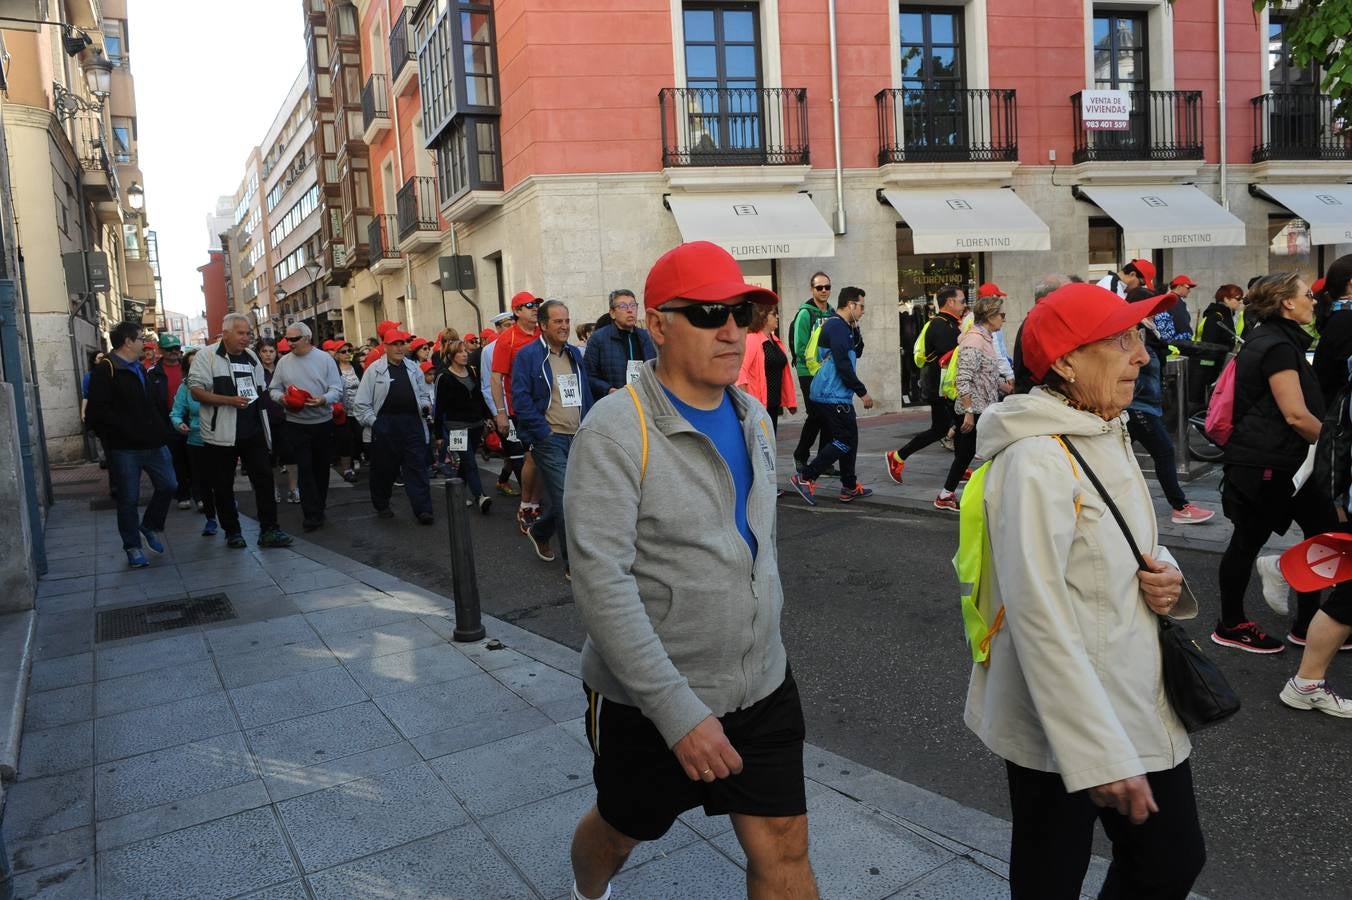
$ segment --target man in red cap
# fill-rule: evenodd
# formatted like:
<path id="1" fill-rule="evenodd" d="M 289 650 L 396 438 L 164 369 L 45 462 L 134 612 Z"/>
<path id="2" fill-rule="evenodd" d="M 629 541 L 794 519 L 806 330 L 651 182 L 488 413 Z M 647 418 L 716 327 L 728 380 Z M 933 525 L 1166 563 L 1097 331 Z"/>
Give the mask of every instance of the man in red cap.
<path id="1" fill-rule="evenodd" d="M 1186 275 L 1178 275 L 1169 282 L 1169 291 L 1177 295 L 1181 300 L 1170 308 L 1155 315 L 1153 321 L 1160 338 L 1166 343 L 1173 341 L 1191 341 L 1194 333 L 1190 310 L 1187 303 L 1187 299 L 1192 289 L 1198 286 Z"/>
<path id="2" fill-rule="evenodd" d="M 528 292 L 522 291 L 513 296 L 511 304 L 516 323 L 503 331 L 493 346 L 491 377 L 492 407 L 495 411 L 495 423 L 498 432 L 506 444 L 517 444 L 515 424 L 511 420 L 511 374 L 513 361 L 521 349 L 538 339 L 538 311 L 541 301 Z M 520 476 L 522 501 L 517 516 L 518 526 L 524 535 L 540 514 L 535 467 L 530 455 L 526 452 Z"/>
<path id="3" fill-rule="evenodd" d="M 1111 272 L 1100 280 L 1097 285 L 1118 294 L 1119 297 L 1126 298 L 1128 293 L 1142 286 L 1153 290 L 1156 267 L 1151 261 L 1137 258 L 1124 265 L 1119 272 Z"/>
<path id="4" fill-rule="evenodd" d="M 425 420 L 432 407 L 432 394 L 423 374 L 408 354 L 410 335 L 395 328 L 383 332 L 385 354 L 363 372 L 352 412 L 370 436 L 371 456 L 370 496 L 379 518 L 394 518 L 390 503 L 394 481 L 401 474 L 412 510 L 420 524 L 430 525 L 434 522 L 428 469 L 429 435 Z"/>
<path id="5" fill-rule="evenodd" d="M 769 415 L 757 401 L 733 387 L 739 375 L 753 304 L 777 304 L 774 293 L 746 283 L 737 263 L 725 250 L 705 241 L 683 244 L 657 260 L 648 276 L 644 293 L 646 324 L 659 353 L 625 389 L 599 399 L 582 424 L 571 448 L 564 499 L 575 598 L 588 632 L 581 658 L 588 705 L 586 729 L 595 757 L 596 805 L 583 816 L 572 841 L 573 898 L 601 898 L 637 843 L 662 837 L 682 812 L 702 805 L 708 815 L 729 814 L 747 858 L 747 893 L 751 898 L 818 897 L 808 855 L 802 756 L 804 728 L 800 701 L 778 628 L 783 601 L 777 558 L 775 443 Z"/>

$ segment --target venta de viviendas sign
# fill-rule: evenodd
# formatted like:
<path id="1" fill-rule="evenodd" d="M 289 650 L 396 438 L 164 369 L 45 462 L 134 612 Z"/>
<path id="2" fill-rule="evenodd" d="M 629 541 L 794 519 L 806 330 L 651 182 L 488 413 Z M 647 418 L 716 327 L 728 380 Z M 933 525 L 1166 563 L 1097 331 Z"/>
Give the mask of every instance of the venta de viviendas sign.
<path id="1" fill-rule="evenodd" d="M 1124 90 L 1086 90 L 1081 93 L 1081 117 L 1085 131 L 1129 131 L 1131 104 L 1129 93 Z"/>

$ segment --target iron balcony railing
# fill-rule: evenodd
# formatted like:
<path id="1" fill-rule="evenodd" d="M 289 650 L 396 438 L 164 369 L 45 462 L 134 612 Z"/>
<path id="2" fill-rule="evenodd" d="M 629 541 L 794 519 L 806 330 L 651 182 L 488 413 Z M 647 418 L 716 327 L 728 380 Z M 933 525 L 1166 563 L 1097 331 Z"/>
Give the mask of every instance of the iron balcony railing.
<path id="1" fill-rule="evenodd" d="M 391 72 L 391 77 L 397 79 L 406 64 L 416 64 L 416 48 L 410 39 L 411 35 L 410 11 L 416 7 L 404 6 L 391 27 L 389 40 Z"/>
<path id="2" fill-rule="evenodd" d="M 807 91 L 802 88 L 666 88 L 659 92 L 663 145 L 663 166 L 784 165 L 808 165 L 810 161 L 808 134 Z"/>
<path id="3" fill-rule="evenodd" d="M 409 179 L 397 194 L 398 235 L 401 242 L 417 231 L 438 231 L 438 208 L 436 178 L 426 176 L 416 176 Z"/>
<path id="4" fill-rule="evenodd" d="M 386 76 L 379 74 L 372 74 L 368 79 L 363 88 L 361 97 L 363 129 L 367 131 L 377 119 L 389 120 L 389 108 Z"/>
<path id="5" fill-rule="evenodd" d="M 879 129 L 879 165 L 902 162 L 985 161 L 1018 161 L 1016 94 L 1014 90 L 990 89 L 903 88 L 882 90 L 875 96 Z"/>
<path id="6" fill-rule="evenodd" d="M 1335 117 L 1333 97 L 1312 92 L 1293 92 L 1268 93 L 1252 99 L 1255 142 L 1253 153 L 1253 162 L 1273 160 L 1352 160 L 1352 123 Z"/>
<path id="7" fill-rule="evenodd" d="M 397 244 L 397 219 L 395 215 L 381 214 L 373 217 L 368 226 L 368 241 L 370 248 L 370 265 L 374 265 L 383 259 L 399 259 L 400 255 Z"/>
<path id="8" fill-rule="evenodd" d="M 1071 97 L 1075 130 L 1074 162 L 1153 160 L 1186 160 L 1203 158 L 1202 96 L 1200 91 L 1155 91 L 1129 90 L 1130 110 L 1127 129 L 1115 131 L 1087 131 L 1084 125 L 1079 91 Z"/>

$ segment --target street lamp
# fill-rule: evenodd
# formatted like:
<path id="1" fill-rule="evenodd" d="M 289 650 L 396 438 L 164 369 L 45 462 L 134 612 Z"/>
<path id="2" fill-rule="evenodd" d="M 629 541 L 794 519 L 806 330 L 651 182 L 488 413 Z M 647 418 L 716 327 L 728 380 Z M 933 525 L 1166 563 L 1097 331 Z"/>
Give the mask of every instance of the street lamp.
<path id="1" fill-rule="evenodd" d="M 322 267 L 317 260 L 312 259 L 303 266 L 310 277 L 311 282 L 317 281 L 322 271 Z"/>
<path id="2" fill-rule="evenodd" d="M 74 120 L 77 115 L 82 112 L 102 113 L 104 100 L 111 94 L 111 74 L 114 68 L 113 64 L 105 58 L 101 52 L 96 52 L 91 60 L 83 64 L 87 91 L 94 99 L 93 103 L 71 92 L 66 86 L 58 82 L 53 84 L 54 104 L 54 112 L 61 120 Z"/>
<path id="3" fill-rule="evenodd" d="M 127 198 L 130 208 L 135 211 L 140 211 L 144 206 L 145 200 L 144 189 L 139 183 L 135 182 L 127 189 Z"/>
<path id="4" fill-rule="evenodd" d="M 95 49 L 92 61 L 84 64 L 84 74 L 89 94 L 101 101 L 111 94 L 111 74 L 116 66 L 104 56 L 101 50 Z"/>

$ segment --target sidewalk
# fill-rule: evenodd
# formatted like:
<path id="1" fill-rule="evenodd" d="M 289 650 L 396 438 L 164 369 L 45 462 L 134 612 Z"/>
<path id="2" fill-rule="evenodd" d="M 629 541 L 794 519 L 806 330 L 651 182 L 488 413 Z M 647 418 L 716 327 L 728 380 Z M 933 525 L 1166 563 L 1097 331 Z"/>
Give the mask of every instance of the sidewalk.
<path id="1" fill-rule="evenodd" d="M 487 618 L 488 642 L 454 644 L 451 600 L 299 540 L 292 550 L 227 551 L 222 540 L 196 536 L 197 515 L 172 511 L 169 550 L 146 570 L 127 571 L 111 512 L 91 512 L 69 499 L 53 507 L 48 537 L 52 571 L 41 583 L 35 657 L 17 782 L 9 788 L 3 822 L 20 898 L 268 897 L 564 898 L 572 883 L 567 852 L 573 825 L 593 799 L 576 652 L 503 622 Z M 813 860 L 824 898 L 1006 897 L 1007 823 L 809 745 L 806 755 Z M 659 842 L 642 846 L 615 882 L 615 898 L 734 898 L 743 894 L 743 860 L 727 821 L 695 810 Z M 120 639 L 99 640 L 99 633 L 133 622 L 102 615 L 151 601 L 228 597 L 233 619 Z M 1085 891 L 1096 893 L 1107 863 L 1096 858 Z M 173 616 L 160 612 L 149 624 L 167 624 Z M 258 527 L 245 528 L 252 547 Z"/>
<path id="2" fill-rule="evenodd" d="M 870 501 L 916 511 L 927 511 L 939 517 L 953 514 L 937 510 L 932 506 L 954 456 L 936 443 L 913 455 L 907 462 L 903 485 L 894 484 L 887 473 L 882 455 L 899 447 L 930 424 L 929 407 L 915 407 L 900 413 L 860 418 L 860 448 L 857 467 L 859 481 L 876 492 Z M 1154 475 L 1151 458 L 1137 448 L 1137 455 L 1154 498 L 1162 544 L 1173 550 L 1183 549 L 1222 553 L 1228 544 L 1232 528 L 1221 512 L 1220 488 L 1221 470 L 1219 464 L 1206 474 L 1182 485 L 1187 500 L 1217 513 L 1214 518 L 1204 524 L 1176 525 L 1170 521 L 1170 508 Z M 801 430 L 801 422 L 781 424 L 777 440 L 777 461 L 784 480 L 794 471 L 793 452 Z M 1286 536 L 1273 536 L 1265 546 L 1277 553 L 1301 541 L 1299 529 L 1293 527 Z M 819 489 L 819 502 L 828 507 L 835 505 L 836 478 L 824 478 Z M 794 495 L 790 502 L 803 502 Z"/>

